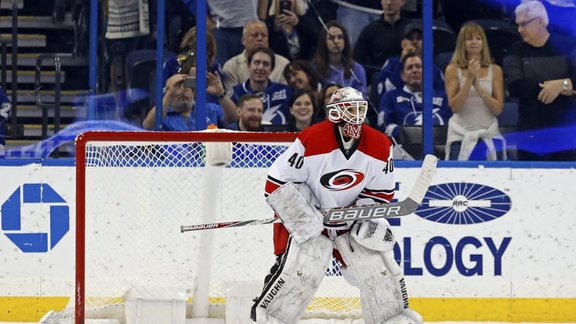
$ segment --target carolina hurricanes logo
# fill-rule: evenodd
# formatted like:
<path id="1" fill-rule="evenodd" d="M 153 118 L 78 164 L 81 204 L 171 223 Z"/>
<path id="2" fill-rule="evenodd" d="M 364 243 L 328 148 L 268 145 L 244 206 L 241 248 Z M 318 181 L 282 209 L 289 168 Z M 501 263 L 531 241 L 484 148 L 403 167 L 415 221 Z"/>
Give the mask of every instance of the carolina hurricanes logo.
<path id="1" fill-rule="evenodd" d="M 334 191 L 340 191 L 349 189 L 361 183 L 364 178 L 364 175 L 361 171 L 348 169 L 341 170 L 325 174 L 321 177 L 320 181 L 323 186 L 328 189 Z"/>

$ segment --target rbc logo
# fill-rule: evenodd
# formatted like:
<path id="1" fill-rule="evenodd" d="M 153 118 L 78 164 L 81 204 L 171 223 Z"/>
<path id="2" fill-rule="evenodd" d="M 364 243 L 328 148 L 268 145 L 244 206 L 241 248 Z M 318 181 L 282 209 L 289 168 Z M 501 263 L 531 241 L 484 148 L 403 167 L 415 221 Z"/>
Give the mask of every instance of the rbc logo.
<path id="1" fill-rule="evenodd" d="M 511 209 L 511 199 L 507 194 L 497 189 L 487 186 L 477 184 L 465 183 L 449 183 L 432 186 L 429 188 L 420 207 L 416 212 L 417 215 L 425 219 L 435 222 L 447 224 L 473 224 L 487 222 L 501 217 Z"/>
<path id="2" fill-rule="evenodd" d="M 69 208 L 64 199 L 48 184 L 43 184 L 34 183 L 30 184 L 26 184 L 16 189 L 12 195 L 1 205 L 1 228 L 4 234 L 22 251 L 26 253 L 41 252 L 46 252 L 57 244 L 69 230 Z M 49 232 L 31 233 L 24 232 L 22 228 L 22 208 L 28 204 L 48 204 L 50 212 L 49 219 Z"/>

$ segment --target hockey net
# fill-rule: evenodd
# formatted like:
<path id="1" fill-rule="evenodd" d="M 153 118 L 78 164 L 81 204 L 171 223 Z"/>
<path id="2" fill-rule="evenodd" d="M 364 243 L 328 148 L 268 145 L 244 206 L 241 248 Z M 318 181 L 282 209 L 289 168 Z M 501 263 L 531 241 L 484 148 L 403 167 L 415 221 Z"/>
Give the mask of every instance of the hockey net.
<path id="1" fill-rule="evenodd" d="M 274 214 L 264 200 L 264 186 L 269 166 L 295 139 L 296 134 L 282 133 L 199 132 L 184 133 L 157 132 L 89 132 L 79 136 L 76 145 L 77 162 L 76 279 L 74 314 L 77 323 L 83 323 L 83 318 L 102 317 L 102 310 L 110 309 L 116 311 L 121 308 L 127 292 L 135 289 L 147 296 L 156 292 L 171 290 L 186 294 L 188 317 L 224 317 L 227 289 L 241 282 L 261 283 L 274 262 L 271 225 L 254 226 L 180 233 L 180 225 L 184 225 L 266 218 Z M 337 262 L 334 261 L 303 318 L 359 318 L 361 313 L 357 290 L 349 285 L 340 275 Z M 209 165 L 221 163 L 218 159 L 228 159 L 231 151 L 231 158 L 225 167 Z"/>

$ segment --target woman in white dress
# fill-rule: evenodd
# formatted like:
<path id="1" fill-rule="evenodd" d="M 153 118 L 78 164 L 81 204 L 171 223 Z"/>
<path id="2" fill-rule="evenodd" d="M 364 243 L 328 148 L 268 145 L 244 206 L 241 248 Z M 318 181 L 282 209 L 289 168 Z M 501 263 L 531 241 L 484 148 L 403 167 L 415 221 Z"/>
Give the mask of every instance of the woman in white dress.
<path id="1" fill-rule="evenodd" d="M 496 117 L 503 111 L 504 101 L 503 73 L 501 67 L 493 63 L 486 36 L 482 27 L 475 23 L 469 22 L 460 29 L 455 50 L 452 59 L 445 72 L 445 86 L 450 108 L 454 114 L 449 121 L 446 148 L 446 160 L 489 160 L 506 159 L 506 143 L 499 130 L 498 122 Z"/>

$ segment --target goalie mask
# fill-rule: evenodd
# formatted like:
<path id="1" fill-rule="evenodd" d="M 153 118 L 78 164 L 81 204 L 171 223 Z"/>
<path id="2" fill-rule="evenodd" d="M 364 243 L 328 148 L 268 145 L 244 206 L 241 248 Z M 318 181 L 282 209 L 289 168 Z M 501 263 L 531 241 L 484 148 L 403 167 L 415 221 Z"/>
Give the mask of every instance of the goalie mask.
<path id="1" fill-rule="evenodd" d="M 345 136 L 356 139 L 360 138 L 361 128 L 366 116 L 368 105 L 361 92 L 351 87 L 346 87 L 337 90 L 333 93 L 327 105 L 328 113 L 327 111 L 328 118 L 331 122 L 339 124 L 343 126 L 344 134 Z"/>

